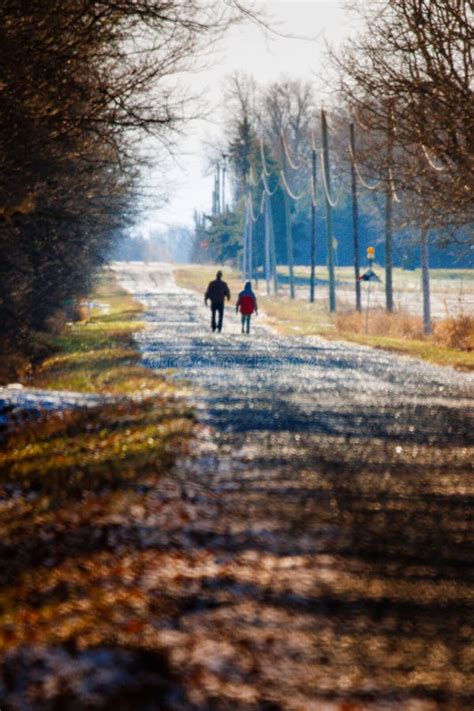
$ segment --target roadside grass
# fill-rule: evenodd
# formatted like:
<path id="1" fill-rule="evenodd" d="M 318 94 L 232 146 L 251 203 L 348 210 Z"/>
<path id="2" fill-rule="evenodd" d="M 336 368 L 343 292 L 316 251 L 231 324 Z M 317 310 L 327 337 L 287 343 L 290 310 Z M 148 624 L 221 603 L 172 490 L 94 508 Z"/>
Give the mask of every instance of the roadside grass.
<path id="1" fill-rule="evenodd" d="M 93 307 L 87 320 L 68 326 L 63 334 L 54 338 L 55 353 L 42 364 L 26 384 L 39 387 L 101 393 L 108 396 L 103 405 L 26 421 L 8 431 L 0 451 L 0 589 L 0 653 L 34 641 L 42 645 L 64 640 L 77 641 L 78 630 L 91 636 L 100 622 L 104 610 L 91 592 L 90 576 L 84 573 L 84 562 L 110 544 L 110 562 L 102 571 L 112 576 L 127 540 L 127 531 L 134 529 L 136 512 L 144 510 L 146 497 L 156 489 L 159 480 L 170 473 L 177 457 L 188 452 L 195 432 L 193 413 L 176 391 L 162 376 L 142 366 L 131 336 L 142 326 L 139 320 L 143 308 L 117 285 L 113 272 L 105 272 L 92 298 L 100 305 Z M 54 592 L 57 569 L 63 560 L 67 562 L 69 581 L 83 575 L 82 608 L 74 611 L 75 624 L 69 626 L 58 611 L 60 606 L 70 607 L 69 594 L 63 591 L 59 605 Z M 117 589 L 110 592 L 110 623 L 113 628 L 115 595 L 126 597 L 126 586 L 117 584 Z M 115 545 L 113 536 L 122 531 L 122 546 Z"/>
<path id="2" fill-rule="evenodd" d="M 92 409 L 75 411 L 60 415 L 51 415 L 37 422 L 27 423 L 10 435 L 0 455 L 0 490 L 6 485 L 31 489 L 36 496 L 58 494 L 61 500 L 98 490 L 105 486 L 112 488 L 121 487 L 126 481 L 135 481 L 147 474 L 166 471 L 174 460 L 177 451 L 182 451 L 187 436 L 192 430 L 192 417 L 184 407 L 160 397 L 148 397 L 143 401 L 131 402 L 124 399 Z"/>
<path id="3" fill-rule="evenodd" d="M 88 319 L 68 326 L 63 334 L 55 338 L 55 354 L 46 360 L 29 380 L 28 385 L 48 389 L 98 393 L 113 397 L 96 408 L 46 416 L 39 421 L 23 422 L 20 428 L 11 432 L 0 455 L 0 482 L 28 482 L 42 490 L 57 485 L 66 487 L 70 481 L 75 485 L 85 477 L 95 483 L 106 478 L 111 482 L 133 471 L 138 476 L 148 462 L 163 463 L 169 440 L 181 429 L 184 439 L 191 427 L 192 415 L 182 401 L 173 396 L 176 389 L 159 374 L 143 366 L 140 361 L 140 355 L 133 343 L 133 334 L 143 326 L 138 319 L 143 307 L 118 285 L 113 272 L 104 272 L 92 298 L 101 305 L 93 308 Z"/>
<path id="4" fill-rule="evenodd" d="M 45 360 L 34 372 L 28 383 L 36 387 L 108 394 L 125 394 L 144 390 L 153 392 L 165 388 L 164 379 L 141 366 L 139 354 L 133 344 L 133 333 L 143 327 L 139 319 L 143 309 L 126 291 L 119 287 L 112 271 L 104 271 L 92 296 L 93 304 L 87 319 L 67 326 L 63 332 L 52 340 L 53 355 Z"/>
<path id="5" fill-rule="evenodd" d="M 303 336 L 318 336 L 333 340 L 346 340 L 373 347 L 408 355 L 441 365 L 447 365 L 463 370 L 474 370 L 474 318 L 464 315 L 454 318 L 449 317 L 435 324 L 433 336 L 423 337 L 421 318 L 401 311 L 388 315 L 384 309 L 374 308 L 369 311 L 369 331 L 365 335 L 365 314 L 358 313 L 346 306 L 342 312 L 334 316 L 329 314 L 325 303 L 321 301 L 311 304 L 300 299 L 290 300 L 283 285 L 282 294 L 269 296 L 263 293 L 265 283 L 261 282 L 258 292 L 259 303 L 270 325 L 282 335 Z M 191 265 L 174 270 L 177 282 L 181 286 L 203 292 L 208 281 L 215 273 L 217 266 L 207 265 Z M 464 279 L 471 283 L 474 279 L 473 270 L 433 270 L 434 280 Z M 235 270 L 227 268 L 223 270 L 234 294 L 241 289 L 242 280 Z M 398 269 L 395 277 L 409 288 L 419 276 L 416 272 Z M 351 267 L 337 268 L 337 277 L 340 284 L 351 282 L 353 272 Z M 309 270 L 305 267 L 295 267 L 296 278 L 302 283 L 309 282 Z M 316 270 L 316 277 L 320 284 L 324 282 L 325 270 L 321 267 Z"/>

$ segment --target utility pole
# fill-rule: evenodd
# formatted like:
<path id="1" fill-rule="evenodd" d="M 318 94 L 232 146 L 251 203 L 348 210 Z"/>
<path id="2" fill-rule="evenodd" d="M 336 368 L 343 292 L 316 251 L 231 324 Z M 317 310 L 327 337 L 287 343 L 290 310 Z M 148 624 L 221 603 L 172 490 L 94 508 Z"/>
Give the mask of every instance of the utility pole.
<path id="1" fill-rule="evenodd" d="M 217 163 L 216 172 L 216 178 L 215 182 L 216 188 L 216 213 L 218 216 L 221 212 L 221 200 L 220 191 L 221 193 L 220 185 L 221 181 L 220 180 L 220 165 L 221 164 Z"/>
<path id="2" fill-rule="evenodd" d="M 432 332 L 431 309 L 430 298 L 430 284 L 429 261 L 429 254 L 428 231 L 424 225 L 421 229 L 420 241 L 422 285 L 423 303 L 423 331 L 424 335 L 430 335 Z"/>
<path id="3" fill-rule="evenodd" d="M 327 262 L 329 282 L 329 312 L 336 312 L 335 268 L 334 267 L 334 244 L 332 218 L 332 208 L 327 194 L 326 196 L 326 211 L 327 233 Z M 328 134 L 326 117 L 326 113 L 323 109 L 321 112 L 322 131 L 323 147 L 323 160 L 327 191 L 330 195 L 331 185 L 328 140 Z"/>
<path id="4" fill-rule="evenodd" d="M 350 122 L 350 129 L 351 159 L 352 200 L 352 211 L 353 233 L 354 264 L 355 282 L 356 310 L 360 312 L 362 309 L 361 297 L 360 268 L 359 243 L 359 225 L 358 206 L 357 183 L 356 169 L 355 165 L 356 159 L 356 148 L 354 123 Z"/>
<path id="5" fill-rule="evenodd" d="M 228 157 L 226 153 L 222 153 L 223 164 L 222 173 L 222 211 L 225 212 L 226 210 L 226 197 L 225 195 L 226 183 L 227 159 Z"/>
<path id="6" fill-rule="evenodd" d="M 248 230 L 250 218 L 249 211 L 250 213 L 249 203 L 247 200 L 246 206 L 244 227 L 243 242 L 242 268 L 242 277 L 244 280 L 247 278 L 248 268 Z"/>
<path id="7" fill-rule="evenodd" d="M 285 226 L 287 249 L 287 254 L 289 277 L 289 287 L 291 299 L 295 299 L 294 263 L 293 258 L 293 248 L 290 211 L 289 199 L 284 186 L 282 187 L 284 199 L 285 222 Z M 280 138 L 282 161 L 282 168 L 285 175 L 286 175 L 286 161 L 285 148 L 283 142 L 283 134 Z"/>
<path id="8" fill-rule="evenodd" d="M 248 252 L 248 279 L 252 280 L 253 276 L 253 242 L 254 226 L 253 221 L 254 220 L 250 219 L 248 225 L 248 232 L 247 236 L 248 244 L 247 248 Z"/>
<path id="9" fill-rule="evenodd" d="M 310 261 L 311 265 L 310 276 L 310 303 L 314 303 L 315 297 L 315 282 L 316 260 L 316 211 L 315 207 L 316 195 L 316 151 L 313 147 L 312 154 L 312 183 L 311 206 L 311 250 Z"/>
<path id="10" fill-rule="evenodd" d="M 387 312 L 393 312 L 393 282 L 392 280 L 393 268 L 393 171 L 394 133 L 392 104 L 390 102 L 388 107 L 387 128 L 387 175 L 386 198 L 385 233 L 385 280 L 386 308 Z"/>
<path id="11" fill-rule="evenodd" d="M 276 251 L 275 237 L 273 219 L 271 203 L 271 196 L 267 196 L 268 208 L 268 214 L 270 234 L 270 258 L 271 272 L 273 276 L 273 285 L 274 293 L 277 293 L 279 288 L 277 268 Z"/>
<path id="12" fill-rule="evenodd" d="M 270 225 L 269 204 L 268 195 L 265 193 L 264 228 L 265 235 L 264 240 L 264 251 L 265 273 L 267 295 L 270 295 L 271 265 L 270 233 Z"/>

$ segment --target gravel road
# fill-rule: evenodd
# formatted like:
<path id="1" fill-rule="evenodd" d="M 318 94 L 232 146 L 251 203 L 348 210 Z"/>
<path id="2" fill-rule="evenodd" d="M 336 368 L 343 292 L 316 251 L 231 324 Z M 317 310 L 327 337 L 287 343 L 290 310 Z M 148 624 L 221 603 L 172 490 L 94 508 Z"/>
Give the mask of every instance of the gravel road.
<path id="1" fill-rule="evenodd" d="M 174 476 L 188 508 L 179 521 L 163 517 L 161 534 L 182 573 L 179 581 L 169 573 L 167 560 L 153 578 L 180 604 L 169 632 L 170 656 L 185 681 L 189 698 L 204 709 L 255 709 L 305 711 L 341 709 L 472 709 L 474 696 L 473 597 L 473 376 L 352 344 L 275 336 L 260 316 L 250 337 L 240 335 L 240 325 L 232 308 L 227 308 L 222 335 L 209 332 L 209 313 L 198 294 L 176 287 L 170 265 L 116 264 L 122 284 L 146 305 L 147 329 L 138 336 L 145 363 L 152 368 L 175 369 L 174 376 L 189 383 L 202 428 L 196 456 L 181 462 Z"/>

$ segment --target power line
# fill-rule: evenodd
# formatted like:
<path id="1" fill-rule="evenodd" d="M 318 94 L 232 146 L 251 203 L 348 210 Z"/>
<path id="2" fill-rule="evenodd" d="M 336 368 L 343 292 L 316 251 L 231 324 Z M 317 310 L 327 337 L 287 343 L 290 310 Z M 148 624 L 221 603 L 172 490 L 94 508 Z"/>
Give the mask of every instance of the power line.
<path id="1" fill-rule="evenodd" d="M 298 201 L 305 197 L 307 193 L 303 189 L 302 193 L 298 195 L 293 193 L 290 187 L 289 186 L 284 173 L 283 170 L 280 170 L 280 173 L 282 184 L 285 189 L 287 193 L 293 200 Z"/>
<path id="2" fill-rule="evenodd" d="M 348 146 L 351 159 L 351 162 L 353 166 L 359 180 L 364 187 L 369 190 L 377 190 L 383 182 L 379 179 L 375 184 L 369 185 L 362 176 L 359 168 L 356 161 L 351 145 Z"/>
<path id="3" fill-rule="evenodd" d="M 260 145 L 260 150 L 262 165 L 262 174 L 266 177 L 270 177 L 272 173 L 268 169 L 266 163 L 266 159 L 264 149 L 264 145 L 263 140 L 261 137 L 259 141 Z"/>
<path id="4" fill-rule="evenodd" d="M 445 166 L 439 166 L 434 163 L 430 157 L 426 147 L 424 144 L 421 144 L 422 150 L 427 161 L 431 167 L 435 170 L 439 172 L 443 172 L 445 170 Z"/>
<path id="5" fill-rule="evenodd" d="M 281 132 L 282 143 L 285 155 L 288 163 L 291 168 L 296 171 L 300 169 L 301 167 L 301 161 L 298 165 L 293 161 L 290 155 L 288 146 L 285 134 L 283 130 Z"/>

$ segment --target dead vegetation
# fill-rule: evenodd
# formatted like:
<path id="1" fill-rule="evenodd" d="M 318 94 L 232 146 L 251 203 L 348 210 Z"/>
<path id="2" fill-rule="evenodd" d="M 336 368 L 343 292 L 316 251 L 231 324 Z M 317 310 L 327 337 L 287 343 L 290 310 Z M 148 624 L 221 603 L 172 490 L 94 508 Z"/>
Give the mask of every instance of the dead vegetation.
<path id="1" fill-rule="evenodd" d="M 435 326 L 434 337 L 436 341 L 450 348 L 462 351 L 470 352 L 474 351 L 474 317 L 466 314 L 462 314 L 457 317 L 450 317 L 442 321 Z"/>
<path id="2" fill-rule="evenodd" d="M 423 337 L 422 318 L 403 312 L 388 313 L 383 309 L 372 309 L 369 314 L 369 318 L 365 319 L 367 314 L 355 311 L 341 314 L 336 317 L 336 328 L 341 333 L 355 333 L 362 334 L 366 333 L 366 321 L 368 327 L 367 331 L 368 335 L 418 339 Z"/>

